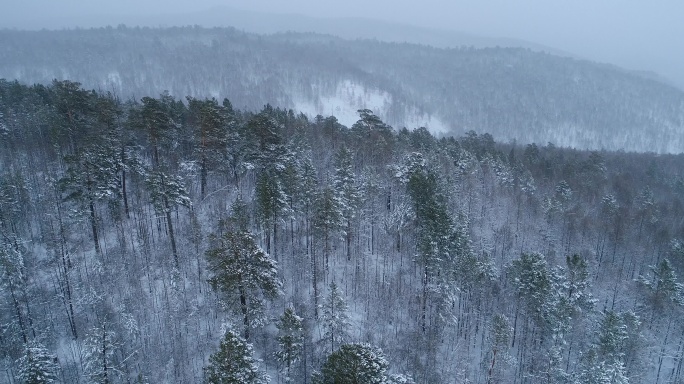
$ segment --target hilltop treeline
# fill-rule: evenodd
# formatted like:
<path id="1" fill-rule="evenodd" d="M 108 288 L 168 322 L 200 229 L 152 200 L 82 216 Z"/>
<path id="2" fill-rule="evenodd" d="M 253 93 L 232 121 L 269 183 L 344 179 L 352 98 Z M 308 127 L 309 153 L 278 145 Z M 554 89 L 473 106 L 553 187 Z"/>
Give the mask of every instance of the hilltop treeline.
<path id="1" fill-rule="evenodd" d="M 174 28 L 131 28 L 120 26 L 115 28 L 51 31 L 0 31 L 0 76 L 28 83 L 48 84 L 54 79 L 79 79 L 85 86 L 139 99 L 145 96 L 154 97 L 166 90 L 179 99 L 186 96 L 228 98 L 240 109 L 256 111 L 268 103 L 287 108 L 311 106 L 330 115 L 337 108 L 378 108 L 375 113 L 389 124 L 401 129 L 409 121 L 440 120 L 448 134 L 462 135 L 471 130 L 480 133 L 488 132 L 503 141 L 533 142 L 580 148 L 669 153 L 684 152 L 684 93 L 679 89 L 615 67 L 518 48 L 482 48 L 462 47 L 446 49 L 410 44 L 389 43 L 369 40 L 346 40 L 327 35 L 292 33 L 268 35 L 249 34 L 229 28 L 178 27 Z M 360 104 L 367 93 L 384 98 L 373 106 Z M 349 83 L 357 85 L 353 91 L 339 89 Z"/>

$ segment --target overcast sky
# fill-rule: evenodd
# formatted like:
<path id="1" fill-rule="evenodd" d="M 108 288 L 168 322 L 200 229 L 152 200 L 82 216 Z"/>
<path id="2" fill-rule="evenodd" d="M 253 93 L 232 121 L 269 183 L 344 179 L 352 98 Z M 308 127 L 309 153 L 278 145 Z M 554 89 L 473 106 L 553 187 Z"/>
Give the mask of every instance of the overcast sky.
<path id="1" fill-rule="evenodd" d="M 493 37 L 506 37 L 526 40 L 555 48 L 597 61 L 611 63 L 631 69 L 652 71 L 673 80 L 684 88 L 684 0 L 421 0 L 417 1 L 383 0 L 4 0 L 0 14 L 0 27 L 20 28 L 25 25 L 34 28 L 44 20 L 47 26 L 49 21 L 61 18 L 75 20 L 98 14 L 119 14 L 123 15 L 201 11 L 216 5 L 224 5 L 247 10 L 299 14 L 318 17 L 361 17 L 406 23 L 427 27 L 455 30 Z"/>

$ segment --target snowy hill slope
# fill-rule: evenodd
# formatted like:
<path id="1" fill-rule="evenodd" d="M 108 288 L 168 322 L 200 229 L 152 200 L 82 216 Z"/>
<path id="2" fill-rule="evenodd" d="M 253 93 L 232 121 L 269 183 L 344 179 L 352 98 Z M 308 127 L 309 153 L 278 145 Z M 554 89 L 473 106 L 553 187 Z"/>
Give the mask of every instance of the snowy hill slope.
<path id="1" fill-rule="evenodd" d="M 346 124 L 351 123 L 352 112 L 364 105 L 374 110 L 383 120 L 396 127 L 426 126 L 436 133 L 461 134 L 471 130 L 492 135 L 502 141 L 532 142 L 580 148 L 672 153 L 684 152 L 684 93 L 673 87 L 614 67 L 515 48 L 476 48 L 441 49 L 424 46 L 363 40 L 346 40 L 326 35 L 293 33 L 270 35 L 249 34 L 230 29 L 177 28 L 159 29 L 121 27 L 86 30 L 27 32 L 0 31 L 0 77 L 28 82 L 49 83 L 52 79 L 79 78 L 85 87 L 115 92 L 125 98 L 159 94 L 167 89 L 172 95 L 210 96 L 230 99 L 237 107 L 255 110 L 267 104 L 299 109 L 309 114 L 335 115 Z"/>

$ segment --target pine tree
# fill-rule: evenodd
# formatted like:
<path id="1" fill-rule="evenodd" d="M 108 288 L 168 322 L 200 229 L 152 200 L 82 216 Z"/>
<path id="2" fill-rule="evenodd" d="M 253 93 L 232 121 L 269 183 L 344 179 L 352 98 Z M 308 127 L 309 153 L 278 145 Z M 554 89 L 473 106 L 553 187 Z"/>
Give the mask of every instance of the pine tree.
<path id="1" fill-rule="evenodd" d="M 314 375 L 313 381 L 317 384 L 385 384 L 389 382 L 386 373 L 388 367 L 388 363 L 383 353 L 380 349 L 367 344 L 351 343 L 342 345 L 339 349 L 328 356 L 319 374 Z"/>
<path id="2" fill-rule="evenodd" d="M 512 334 L 512 328 L 506 316 L 497 313 L 493 318 L 490 328 L 490 332 L 489 339 L 490 349 L 484 362 L 487 375 L 487 383 L 499 383 L 504 382 L 503 367 L 510 362 L 511 358 L 507 352 L 509 347 Z"/>
<path id="3" fill-rule="evenodd" d="M 583 313 L 589 312 L 593 307 L 596 301 L 590 291 L 588 267 L 586 260 L 577 254 L 566 257 L 566 266 L 567 286 L 563 288 L 566 290 L 569 303 L 572 307 L 576 317 Z"/>
<path id="4" fill-rule="evenodd" d="M 549 292 L 551 288 L 551 279 L 544 256 L 538 253 L 523 253 L 520 258 L 513 261 L 511 267 L 511 275 L 519 298 L 524 302 L 528 312 L 531 315 L 538 321 L 542 320 L 544 306 L 547 300 Z"/>
<path id="5" fill-rule="evenodd" d="M 284 365 L 285 377 L 286 382 L 292 381 L 291 376 L 291 367 L 300 357 L 302 353 L 304 337 L 304 331 L 301 317 L 297 316 L 292 308 L 287 308 L 276 325 L 279 331 L 277 337 L 278 347 L 278 351 L 275 352 L 275 356 L 278 362 Z"/>
<path id="6" fill-rule="evenodd" d="M 66 139 L 67 154 L 78 155 L 81 146 L 89 141 L 88 139 L 94 132 L 88 128 L 92 122 L 92 115 L 94 106 L 93 99 L 93 92 L 89 92 L 82 88 L 80 83 L 66 80 L 62 81 L 53 80 L 51 91 L 54 98 L 53 102 L 56 114 L 56 118 L 53 122 L 53 135 L 60 144 Z"/>
<path id="7" fill-rule="evenodd" d="M 58 382 L 58 372 L 59 368 L 56 362 L 56 357 L 51 353 L 40 343 L 36 341 L 31 341 L 25 348 L 23 356 L 17 362 L 19 366 L 18 378 L 21 383 L 28 384 L 46 384 Z"/>
<path id="8" fill-rule="evenodd" d="M 589 349 L 582 357 L 581 366 L 576 383 L 625 384 L 630 383 L 625 363 L 628 355 L 635 353 L 636 343 L 640 336 L 638 329 L 640 323 L 638 318 L 631 312 L 620 313 L 612 311 L 606 311 L 599 325 L 596 335 L 596 340 Z"/>
<path id="9" fill-rule="evenodd" d="M 342 218 L 339 200 L 336 198 L 335 193 L 332 188 L 327 187 L 323 189 L 315 201 L 313 222 L 314 232 L 318 238 L 322 238 L 325 269 L 327 270 L 329 265 L 330 243 L 330 239 L 335 231 L 339 230 L 342 226 L 341 222 Z"/>
<path id="10" fill-rule="evenodd" d="M 359 188 L 356 181 L 356 177 L 353 171 L 352 154 L 346 147 L 342 147 L 335 155 L 334 162 L 335 171 L 333 179 L 333 186 L 336 200 L 339 204 L 339 207 L 343 224 L 343 230 L 346 244 L 347 260 L 351 260 L 351 244 L 353 237 L 353 229 L 352 227 L 353 221 L 356 217 L 359 204 L 360 194 Z"/>
<path id="11" fill-rule="evenodd" d="M 640 275 L 637 280 L 645 286 L 652 294 L 652 301 L 655 308 L 663 308 L 666 303 L 670 302 L 676 305 L 684 305 L 684 288 L 682 284 L 678 283 L 676 274 L 668 259 L 664 259 L 656 266 L 654 265 L 648 266 L 653 276 L 649 278 Z"/>
<path id="12" fill-rule="evenodd" d="M 178 122 L 174 120 L 174 106 L 175 102 L 173 98 L 167 94 L 162 94 L 159 99 L 148 97 L 143 97 L 140 109 L 131 114 L 131 125 L 140 129 L 146 133 L 151 148 L 152 168 L 158 170 L 164 166 L 160 151 L 165 148 L 168 148 L 175 137 L 179 127 Z"/>
<path id="13" fill-rule="evenodd" d="M 204 368 L 204 382 L 207 384 L 265 384 L 270 382 L 270 378 L 258 368 L 257 363 L 258 361 L 253 358 L 252 345 L 248 343 L 235 332 L 228 328 L 219 346 L 219 350 L 210 357 L 209 361 L 209 365 Z"/>
<path id="14" fill-rule="evenodd" d="M 148 173 L 145 181 L 149 191 L 151 199 L 156 211 L 161 214 L 164 214 L 168 228 L 173 258 L 177 269 L 179 265 L 179 260 L 171 212 L 177 206 L 191 207 L 192 203 L 186 191 L 181 178 L 175 175 L 170 175 L 165 172 L 154 170 Z"/>
<path id="15" fill-rule="evenodd" d="M 324 331 L 323 341 L 330 341 L 331 353 L 335 350 L 335 345 L 345 342 L 348 337 L 348 333 L 350 325 L 349 318 L 347 313 L 348 307 L 341 295 L 336 284 L 333 281 L 330 286 L 329 294 L 326 298 L 323 305 L 322 324 Z"/>
<path id="16" fill-rule="evenodd" d="M 86 211 L 89 218 L 96 253 L 100 254 L 98 215 L 95 208 L 95 203 L 103 199 L 118 200 L 120 191 L 117 175 L 120 168 L 116 148 L 104 144 L 92 144 L 82 149 L 76 154 L 66 156 L 65 161 L 68 167 L 64 176 L 59 182 L 60 189 L 67 193 L 65 200 L 75 201 Z"/>
<path id="17" fill-rule="evenodd" d="M 257 245 L 253 235 L 249 231 L 240 230 L 236 231 L 228 231 L 216 239 L 217 245 L 206 252 L 209 263 L 209 269 L 212 275 L 209 281 L 213 288 L 226 294 L 226 300 L 229 305 L 238 308 L 243 318 L 244 338 L 248 340 L 250 327 L 261 324 L 263 320 L 261 313 L 264 299 L 273 299 L 281 294 L 281 284 L 277 275 L 277 264 Z"/>
<path id="18" fill-rule="evenodd" d="M 629 379 L 626 373 L 626 368 L 621 360 L 611 361 L 599 360 L 599 356 L 595 350 L 591 350 L 582 357 L 582 367 L 574 381 L 575 384 L 629 384 Z"/>
<path id="19" fill-rule="evenodd" d="M 458 215 L 459 223 L 455 224 L 447 208 L 447 202 L 439 183 L 438 175 L 428 167 L 423 155 L 419 153 L 412 153 L 405 158 L 404 165 L 397 173 L 399 180 L 405 182 L 408 194 L 412 201 L 415 218 L 417 255 L 415 259 L 421 270 L 422 295 L 421 306 L 421 328 L 424 334 L 427 330 L 428 303 L 435 302 L 438 311 L 443 312 L 453 307 L 454 294 L 458 289 L 458 282 L 465 288 L 469 288 L 475 280 L 483 280 L 484 265 L 477 260 L 471 250 L 464 215 Z"/>
<path id="20" fill-rule="evenodd" d="M 282 212 L 287 206 L 287 197 L 278 176 L 270 172 L 263 171 L 258 175 L 255 190 L 257 205 L 257 216 L 265 231 L 266 235 L 266 252 L 273 255 L 277 259 L 276 245 L 278 220 Z M 271 237 L 273 237 L 273 248 L 271 248 Z"/>
<path id="21" fill-rule="evenodd" d="M 227 141 L 227 132 L 225 128 L 225 114 L 215 99 L 199 100 L 188 96 L 188 108 L 190 112 L 190 118 L 194 129 L 195 139 L 196 157 L 200 167 L 200 194 L 204 198 L 206 191 L 208 172 L 216 168 L 222 162 L 225 157 L 225 152 Z"/>
<path id="22" fill-rule="evenodd" d="M 119 368 L 116 361 L 116 354 L 121 346 L 109 322 L 103 321 L 97 326 L 92 328 L 85 341 L 85 362 L 84 373 L 92 383 L 103 384 L 107 384 L 115 382 L 115 377 L 120 374 Z"/>
<path id="23" fill-rule="evenodd" d="M 29 195 L 25 180 L 20 172 L 10 172 L 0 175 L 0 231 L 7 233 L 17 233 L 22 217 L 29 211 L 30 203 Z"/>
<path id="24" fill-rule="evenodd" d="M 378 165 L 381 159 L 387 158 L 391 153 L 395 140 L 392 128 L 383 121 L 369 109 L 362 109 L 357 111 L 360 119 L 352 125 L 351 130 L 352 134 L 357 141 L 360 149 L 359 152 L 363 158 L 368 159 L 368 163 L 374 165 Z"/>
<path id="25" fill-rule="evenodd" d="M 12 311 L 19 329 L 19 333 L 24 344 L 27 345 L 29 338 L 29 331 L 31 319 L 24 309 L 28 305 L 26 295 L 26 271 L 23 250 L 16 239 L 11 239 L 6 237 L 0 233 L 0 275 L 0 293 L 8 295 L 7 301 L 11 303 Z"/>

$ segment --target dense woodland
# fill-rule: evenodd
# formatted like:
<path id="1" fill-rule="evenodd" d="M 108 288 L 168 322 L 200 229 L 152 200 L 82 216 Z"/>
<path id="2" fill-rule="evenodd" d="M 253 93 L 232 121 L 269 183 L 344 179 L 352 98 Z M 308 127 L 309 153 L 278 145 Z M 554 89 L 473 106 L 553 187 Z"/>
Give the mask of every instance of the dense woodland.
<path id="1" fill-rule="evenodd" d="M 537 143 L 586 149 L 674 153 L 684 152 L 684 94 L 682 90 L 616 67 L 517 48 L 485 48 L 462 47 L 443 49 L 413 44 L 389 43 L 370 40 L 346 40 L 327 35 L 292 33 L 265 35 L 250 34 L 227 28 L 184 27 L 159 29 L 119 27 L 115 28 L 51 31 L 0 31 L 0 78 L 15 79 L 29 84 L 40 83 L 47 85 L 54 79 L 64 80 L 77 79 L 86 87 L 117 93 L 125 99 L 159 95 L 165 89 L 178 100 L 187 97 L 230 99 L 238 109 L 256 111 L 268 104 L 290 109 L 302 102 L 321 106 L 321 115 L 336 114 L 324 105 L 326 98 L 337 94 L 339 85 L 349 81 L 364 88 L 363 93 L 382 94 L 385 100 L 377 106 L 359 105 L 351 110 L 370 108 L 386 123 L 398 128 L 407 127 L 416 115 L 439 119 L 450 133 L 463 136 L 466 132 L 489 133 L 502 142 Z"/>
<path id="2" fill-rule="evenodd" d="M 235 109 L 229 100 L 161 97 L 125 100 L 66 81 L 30 86 L 0 79 L 0 383 L 183 383 L 270 382 L 323 383 L 682 383 L 684 327 L 678 320 L 684 300 L 680 279 L 684 268 L 684 156 L 580 151 L 552 146 L 500 144 L 490 134 L 435 138 L 425 128 L 393 129 L 369 110 L 360 110 L 358 123 L 345 128 L 332 117 L 309 118 L 294 111 L 266 106 L 256 113 Z"/>

